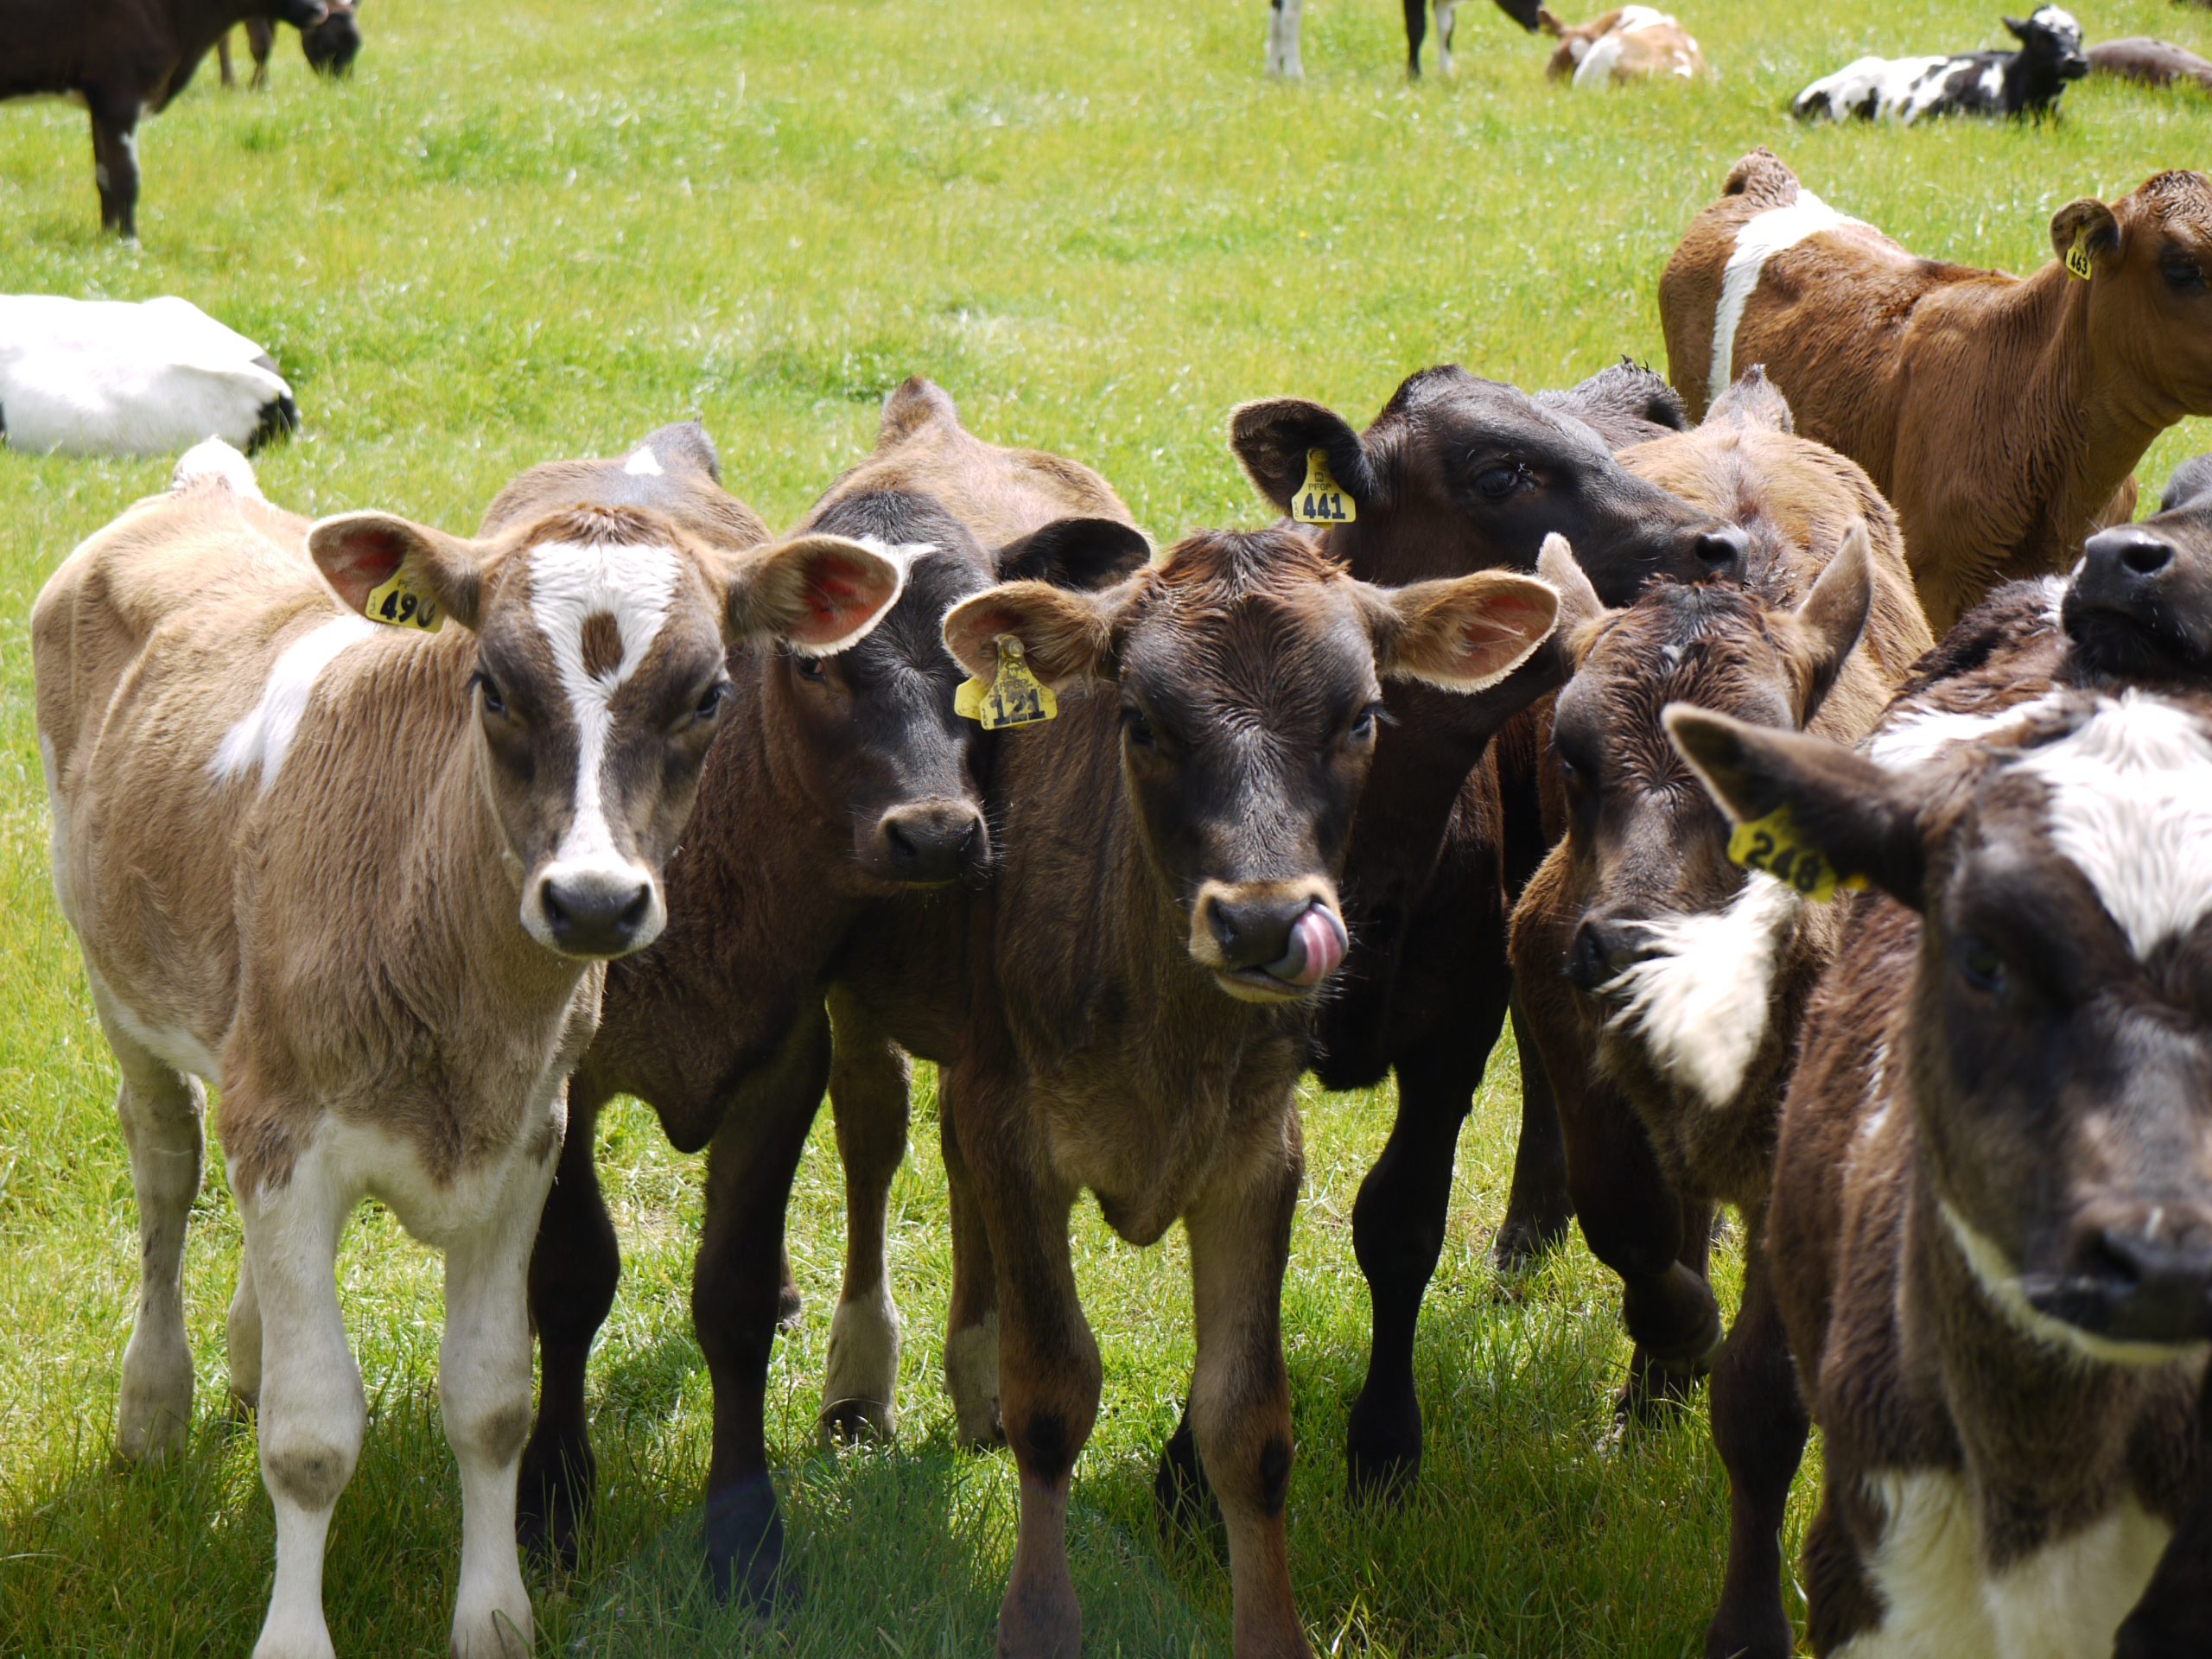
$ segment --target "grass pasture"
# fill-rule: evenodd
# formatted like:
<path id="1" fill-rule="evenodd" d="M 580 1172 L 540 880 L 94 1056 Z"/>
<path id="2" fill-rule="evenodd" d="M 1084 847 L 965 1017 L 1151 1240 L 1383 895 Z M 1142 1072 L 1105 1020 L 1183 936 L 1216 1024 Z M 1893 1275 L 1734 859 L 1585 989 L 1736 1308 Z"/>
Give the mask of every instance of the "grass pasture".
<path id="1" fill-rule="evenodd" d="M 1065 450 L 1103 469 L 1156 537 L 1262 516 L 1222 442 L 1226 410 L 1243 397 L 1294 391 L 1366 417 L 1411 369 L 1447 359 L 1532 387 L 1567 383 L 1627 353 L 1662 359 L 1653 289 L 1674 238 L 1745 148 L 1770 143 L 1827 200 L 1932 255 L 2021 270 L 2044 260 L 2055 209 L 2209 157 L 2212 105 L 2196 94 L 2081 85 L 2056 126 L 1797 133 L 1781 110 L 1789 92 L 1854 55 L 1998 43 L 1995 0 L 1831 0 L 1818 8 L 1681 0 L 1720 79 L 1661 95 L 1573 98 L 1541 79 L 1542 51 L 1480 0 L 1461 6 L 1459 75 L 1405 85 L 1397 9 L 1380 0 L 1313 0 L 1300 87 L 1262 80 L 1262 3 L 1074 6 L 990 0 L 509 0 L 493 7 L 374 0 L 354 80 L 315 85 L 287 35 L 267 93 L 224 92 L 212 70 L 142 133 L 141 246 L 101 238 L 83 115 L 54 102 L 0 105 L 0 291 L 190 298 L 268 346 L 296 385 L 306 430 L 259 467 L 268 494 L 307 512 L 378 505 L 461 530 L 516 470 L 553 455 L 611 453 L 651 426 L 697 412 L 721 445 L 731 486 L 781 525 L 871 442 L 880 396 L 911 371 L 932 374 L 985 436 Z M 1464 1139 L 1449 1230 L 1419 1351 L 1429 1452 L 1421 1493 L 1392 1514 L 1354 1512 L 1342 1497 L 1343 1421 L 1363 1370 L 1367 1303 L 1350 1244 L 1352 1198 L 1389 1126 L 1388 1095 L 1307 1096 L 1310 1161 L 1284 1317 L 1301 1458 L 1291 1492 L 1294 1573 L 1317 1646 L 1372 1659 L 1696 1653 L 1725 1548 L 1725 1483 L 1698 1411 L 1606 1458 L 1594 1451 L 1625 1360 L 1616 1287 L 1576 1242 L 1523 1282 L 1499 1284 L 1484 1253 L 1504 1200 L 1517 1074 L 1506 1044 Z M 218 1166 L 198 1206 L 187 1288 L 200 1389 L 188 1451 L 160 1471 L 110 1469 L 117 1368 L 130 1317 L 136 1228 L 107 1055 L 48 884 L 26 627 L 32 595 L 69 546 L 167 476 L 167 464 L 67 461 L 0 454 L 0 1655 L 227 1655 L 249 1646 L 268 1592 L 273 1529 L 251 1440 L 224 1418 L 222 1328 L 239 1241 Z M 601 1154 L 626 1257 L 621 1294 L 593 1367 L 603 1494 L 592 1553 L 578 1575 L 537 1587 L 543 1652 L 944 1656 L 986 1652 L 1014 1534 L 1011 1461 L 958 1454 L 937 1370 L 949 1264 L 927 1075 L 896 1198 L 896 1291 L 908 1320 L 898 1446 L 825 1455 L 812 1435 L 841 1249 L 841 1187 L 825 1122 L 801 1172 L 790 1246 L 808 1312 L 773 1361 L 773 1426 L 804 1603 L 772 1628 L 713 1608 L 691 1577 L 708 1401 L 687 1304 L 701 1175 L 633 1105 L 610 1113 Z M 1076 1268 L 1107 1363 L 1100 1426 L 1077 1469 L 1071 1536 L 1092 1654 L 1227 1656 L 1228 1580 L 1214 1546 L 1160 1541 L 1149 1483 L 1193 1356 L 1180 1245 L 1133 1252 L 1080 1210 Z M 442 1653 L 458 1561 L 459 1487 L 435 1419 L 436 1262 L 373 1209 L 348 1234 L 340 1281 L 372 1406 L 368 1443 L 334 1526 L 325 1592 L 334 1635 L 348 1656 Z M 2082 4 L 2091 39 L 2156 32 L 2212 54 L 2212 17 L 2154 0 Z M 2212 433 L 2202 422 L 2167 435 L 2144 467 L 2147 495 Z"/>

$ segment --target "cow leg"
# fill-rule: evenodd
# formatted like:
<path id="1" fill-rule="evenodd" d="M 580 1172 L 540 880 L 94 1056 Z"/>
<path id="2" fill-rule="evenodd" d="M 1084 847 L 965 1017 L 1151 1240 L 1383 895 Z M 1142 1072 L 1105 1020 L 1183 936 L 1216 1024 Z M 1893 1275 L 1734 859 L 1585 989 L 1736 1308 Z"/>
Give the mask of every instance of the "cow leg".
<path id="1" fill-rule="evenodd" d="M 2185 1512 L 2144 1594 L 2119 1630 L 2113 1659 L 2172 1659 L 2197 1651 L 2206 1630 L 2212 1630 L 2212 1491 L 2202 1491 L 2192 1508 Z M 2212 1429 L 2212 1371 L 2207 1372 L 2199 1411 L 2199 1438 Z"/>
<path id="2" fill-rule="evenodd" d="M 1426 13 L 1427 0 L 1402 0 L 1408 47 L 1408 75 L 1409 79 L 1418 79 L 1420 76 L 1420 54 L 1427 28 Z"/>
<path id="3" fill-rule="evenodd" d="M 114 230 L 126 241 L 136 238 L 135 207 L 139 188 L 139 171 L 136 153 L 136 130 L 141 106 L 135 98 L 87 92 L 87 104 L 92 125 L 96 181 L 101 200 L 103 229 Z"/>
<path id="4" fill-rule="evenodd" d="M 366 1414 L 359 1372 L 347 1343 L 334 1280 L 338 1240 L 359 1195 L 340 1188 L 317 1159 L 297 1166 L 285 1185 L 239 1194 L 238 1205 L 255 1294 L 263 1313 L 262 1377 L 257 1415 L 258 1462 L 275 1515 L 276 1568 L 266 1618 L 253 1650 L 253 1659 L 332 1659 L 334 1650 L 322 1611 L 321 1580 L 326 1541 L 333 1509 L 355 1470 Z"/>
<path id="5" fill-rule="evenodd" d="M 251 90 L 264 90 L 268 82 L 269 64 L 275 43 L 275 25 L 266 18 L 249 18 L 245 24 L 247 42 L 255 67 L 251 83 Z"/>
<path id="6" fill-rule="evenodd" d="M 184 1320 L 181 1269 L 191 1205 L 200 1189 L 204 1163 L 204 1091 L 197 1081 L 179 1074 L 139 1045 L 104 1013 L 102 1020 L 122 1073 L 116 1108 L 130 1160 L 140 1236 L 139 1292 L 132 1331 L 123 1357 L 118 1415 L 119 1454 L 128 1461 L 159 1461 L 181 1444 L 189 1426 L 194 1378 Z"/>
<path id="7" fill-rule="evenodd" d="M 953 1283 L 944 1355 L 944 1382 L 955 1408 L 961 1444 L 974 1450 L 1004 1443 L 1000 1392 L 1000 1329 L 995 1268 L 975 1185 L 954 1131 L 949 1074 L 939 1074 L 940 1139 L 948 1182 L 953 1262 Z"/>
<path id="8" fill-rule="evenodd" d="M 839 1304 L 833 1316 L 819 1426 L 825 1439 L 849 1441 L 865 1437 L 889 1440 L 894 1435 L 901 1320 L 891 1292 L 887 1238 L 890 1185 L 906 1154 L 909 1122 L 910 1064 L 854 999 L 841 991 L 828 999 L 834 1032 L 829 1091 L 847 1187 L 847 1252 Z"/>
<path id="9" fill-rule="evenodd" d="M 1457 0 L 1432 0 L 1438 40 L 1438 70 L 1440 74 L 1450 76 L 1453 72 L 1452 48 L 1455 29 Z"/>
<path id="10" fill-rule="evenodd" d="M 830 1034 L 827 1022 L 818 1017 L 794 1033 L 773 1073 L 726 1113 L 709 1147 L 704 1225 L 694 1274 L 693 1317 L 713 1386 L 713 1432 L 706 1500 L 705 1547 L 711 1583 L 717 1595 L 760 1607 L 792 1589 L 782 1578 L 783 1526 L 767 1465 L 765 1426 L 766 1379 L 780 1300 L 785 1217 L 792 1180 L 830 1073 Z"/>
<path id="11" fill-rule="evenodd" d="M 1752 1239 L 1747 1251 L 1744 1296 L 1736 1320 L 1714 1365 L 1711 1386 L 1712 1429 L 1731 1483 L 1731 1532 L 1726 1573 L 1719 1606 L 1708 1630 L 1705 1649 L 1709 1659 L 1789 1659 L 1796 1638 L 1781 1597 L 1781 1538 L 1789 1491 L 1802 1459 L 1809 1427 L 1758 1229 L 1746 1219 Z"/>
<path id="12" fill-rule="evenodd" d="M 1303 0 L 1272 0 L 1267 65 L 1268 73 L 1282 79 L 1302 79 L 1301 42 Z"/>
<path id="13" fill-rule="evenodd" d="M 1509 1006 L 1522 1078 L 1522 1116 L 1506 1213 L 1492 1247 L 1492 1259 L 1500 1273 L 1515 1274 L 1529 1269 L 1561 1242 L 1574 1213 L 1567 1188 L 1566 1150 L 1557 1106 L 1541 1058 L 1516 996 Z"/>
<path id="14" fill-rule="evenodd" d="M 220 84 L 226 88 L 234 88 L 236 84 L 231 47 L 230 31 L 226 29 L 217 40 L 215 50 L 218 58 Z"/>
<path id="15" fill-rule="evenodd" d="M 533 1615 L 518 1564 L 517 1513 L 519 1459 L 531 1427 L 531 1339 L 528 1317 L 530 1275 L 537 1225 L 555 1171 L 552 1157 L 516 1171 L 497 1214 L 480 1231 L 452 1243 L 446 1252 L 446 1316 L 440 1351 L 439 1395 L 447 1440 L 459 1467 L 462 1496 L 462 1544 L 460 1580 L 451 1635 L 454 1659 L 519 1659 L 533 1651 Z"/>
<path id="16" fill-rule="evenodd" d="M 228 1394 L 231 1415 L 241 1421 L 257 1408 L 261 1384 L 263 1332 L 259 1303 L 252 1284 L 251 1256 L 241 1252 L 238 1281 L 226 1315 L 226 1345 L 230 1378 Z"/>
<path id="17" fill-rule="evenodd" d="M 518 1502 L 518 1538 L 526 1548 L 573 1571 L 577 1560 L 580 1533 L 588 1517 L 595 1487 L 595 1458 L 590 1444 L 586 1392 L 588 1355 L 612 1306 L 620 1273 L 619 1243 L 598 1182 L 595 1163 L 595 1126 L 607 1094 L 581 1076 L 571 1082 L 568 1127 L 533 1244 L 527 1274 L 528 1305 L 540 1348 L 541 1387 L 536 1423 L 522 1458 Z"/>
<path id="18" fill-rule="evenodd" d="M 1353 1217 L 1355 1254 L 1370 1287 L 1373 1319 L 1369 1370 L 1347 1426 L 1348 1491 L 1355 1500 L 1395 1495 L 1418 1477 L 1421 1448 L 1421 1414 L 1414 1382 L 1413 1362 L 1419 1311 L 1440 1255 L 1446 1227 L 1457 1139 L 1505 1013 L 1502 1006 L 1471 1007 L 1467 1024 L 1449 1039 L 1418 1055 L 1402 1058 L 1396 1068 L 1400 1103 L 1389 1140 L 1357 1195 Z"/>

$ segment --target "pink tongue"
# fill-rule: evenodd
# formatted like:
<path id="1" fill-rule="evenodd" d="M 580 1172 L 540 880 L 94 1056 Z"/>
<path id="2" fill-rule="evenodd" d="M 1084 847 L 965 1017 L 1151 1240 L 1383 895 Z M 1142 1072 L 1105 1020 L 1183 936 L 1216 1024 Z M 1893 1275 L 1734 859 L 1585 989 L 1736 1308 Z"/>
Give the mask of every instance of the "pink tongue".
<path id="1" fill-rule="evenodd" d="M 1292 937 L 1294 950 L 1285 953 L 1287 958 L 1295 955 L 1301 963 L 1295 972 L 1278 976 L 1287 983 L 1301 986 L 1315 985 L 1332 973 L 1344 959 L 1346 946 L 1344 937 L 1331 914 L 1318 906 L 1306 910 L 1294 925 Z"/>

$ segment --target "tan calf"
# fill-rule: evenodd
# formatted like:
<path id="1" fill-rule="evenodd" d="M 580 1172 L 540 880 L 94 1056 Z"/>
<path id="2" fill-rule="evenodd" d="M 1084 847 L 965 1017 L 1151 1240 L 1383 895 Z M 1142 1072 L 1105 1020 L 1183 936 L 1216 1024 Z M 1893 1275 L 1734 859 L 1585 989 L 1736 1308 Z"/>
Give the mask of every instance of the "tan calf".
<path id="1" fill-rule="evenodd" d="M 517 1462 L 531 1414 L 524 1270 L 566 1118 L 564 1079 L 594 1028 L 606 960 L 650 942 L 664 922 L 661 868 L 683 824 L 728 689 L 727 646 L 774 633 L 802 651 L 834 649 L 867 629 L 898 594 L 899 568 L 855 543 L 813 537 L 760 553 L 728 552 L 637 509 L 563 510 L 474 543 L 372 512 L 308 523 L 266 504 L 236 452 L 212 443 L 188 455 L 173 492 L 138 505 L 74 551 L 42 590 L 32 616 L 38 723 L 52 805 L 55 882 L 123 1077 L 118 1103 L 141 1212 L 143 1278 L 138 1316 L 124 1363 L 118 1432 L 126 1455 L 162 1453 L 188 1422 L 193 1378 L 178 1286 L 186 1217 L 201 1173 L 203 1079 L 222 1088 L 219 1125 L 246 1249 L 230 1328 L 234 1387 L 259 1409 L 259 1461 L 277 1518 L 276 1583 L 256 1659 L 331 1654 L 320 1597 L 324 1537 L 359 1449 L 365 1408 L 333 1281 L 337 1241 L 354 1208 L 372 1195 L 448 1259 L 439 1396 L 463 1486 L 463 1554 L 451 1644 L 458 1655 L 529 1650 L 532 1620 L 513 1544 Z M 386 609 L 435 616 L 436 632 L 372 624 Z"/>
<path id="2" fill-rule="evenodd" d="M 2164 172 L 2113 205 L 2085 197 L 2061 207 L 2050 224 L 2055 261 L 2028 279 L 1925 259 L 1822 202 L 1763 148 L 1735 164 L 1720 198 L 1693 223 L 1661 277 L 1660 300 L 1673 382 L 1697 414 L 1742 370 L 1761 363 L 1790 401 L 1801 431 L 1859 461 L 1897 510 L 1921 600 L 1939 633 L 1999 581 L 2069 569 L 2086 535 L 2133 514 L 2133 469 L 2158 434 L 2185 416 L 2212 414 L 2212 181 L 2196 173 Z"/>
<path id="3" fill-rule="evenodd" d="M 1550 79 L 1570 80 L 1577 91 L 1643 80 L 1694 79 L 1706 74 L 1706 63 L 1697 41 L 1671 16 L 1648 6 L 1632 5 L 1605 12 L 1585 24 L 1570 26 L 1547 10 L 1538 12 L 1541 30 L 1560 42 L 1546 67 Z"/>

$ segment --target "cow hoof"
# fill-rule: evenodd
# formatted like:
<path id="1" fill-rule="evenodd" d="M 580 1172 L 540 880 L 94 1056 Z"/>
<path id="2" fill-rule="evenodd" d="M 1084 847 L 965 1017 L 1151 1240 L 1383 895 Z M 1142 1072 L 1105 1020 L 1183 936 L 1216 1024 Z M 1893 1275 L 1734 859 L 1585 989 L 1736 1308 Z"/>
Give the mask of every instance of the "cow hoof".
<path id="1" fill-rule="evenodd" d="M 896 1409 L 889 1403 L 877 1401 L 853 1399 L 841 1401 L 824 1408 L 817 1416 L 817 1437 L 825 1449 L 868 1444 L 887 1444 L 896 1439 Z"/>
<path id="2" fill-rule="evenodd" d="M 788 1332 L 797 1330 L 802 1321 L 804 1300 L 794 1284 L 786 1283 L 779 1289 L 776 1324 L 779 1331 Z"/>
<path id="3" fill-rule="evenodd" d="M 1421 1459 L 1422 1423 L 1418 1401 L 1408 1386 L 1398 1401 L 1386 1404 L 1377 1400 L 1371 1384 L 1354 1404 L 1348 1426 L 1346 1446 L 1348 1500 L 1356 1504 L 1401 1502 L 1418 1479 Z"/>
<path id="4" fill-rule="evenodd" d="M 1492 1243 L 1491 1260 L 1497 1274 L 1507 1278 L 1519 1277 L 1534 1268 L 1564 1241 L 1572 1216 L 1521 1216 L 1508 1214 Z"/>
<path id="5" fill-rule="evenodd" d="M 535 1561 L 563 1573 L 575 1573 L 579 1560 L 581 1535 L 588 1518 L 595 1483 L 595 1459 L 588 1445 L 542 1449 L 534 1440 L 526 1449 L 520 1465 L 517 1498 L 517 1537 L 521 1548 Z"/>
<path id="6" fill-rule="evenodd" d="M 1655 1426 L 1670 1420 L 1693 1400 L 1709 1365 L 1702 1361 L 1682 1366 L 1669 1365 L 1652 1359 L 1645 1350 L 1638 1346 L 1631 1358 L 1630 1375 L 1614 1401 L 1614 1427 L 1608 1443 L 1617 1448 L 1633 1429 Z"/>
<path id="7" fill-rule="evenodd" d="M 1183 1535 L 1199 1535 L 1221 1522 L 1220 1506 L 1198 1458 L 1193 1435 L 1186 1418 L 1164 1447 L 1155 1475 L 1154 1490 L 1162 1536 L 1172 1543 Z"/>
<path id="8" fill-rule="evenodd" d="M 784 1528 L 772 1481 L 762 1474 L 710 1493 L 706 1503 L 705 1541 L 709 1583 L 716 1599 L 765 1614 L 796 1605 L 798 1592 L 792 1575 L 785 1571 Z"/>
<path id="9" fill-rule="evenodd" d="M 1723 1605 L 1708 1628 L 1704 1649 L 1707 1659 L 1789 1659 L 1795 1652 L 1795 1631 L 1778 1602 L 1769 1608 L 1743 1612 Z"/>

